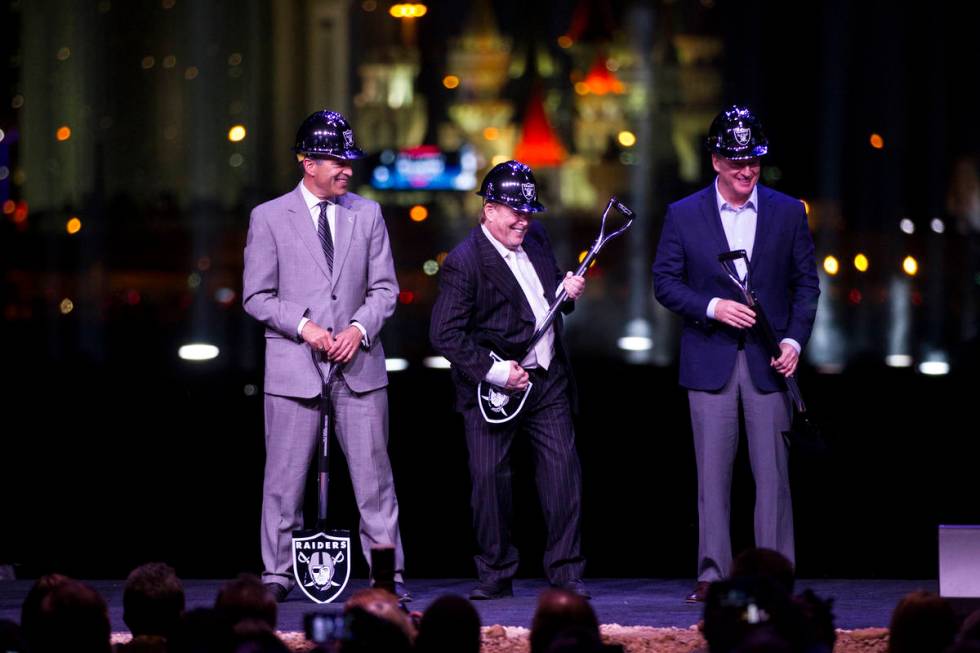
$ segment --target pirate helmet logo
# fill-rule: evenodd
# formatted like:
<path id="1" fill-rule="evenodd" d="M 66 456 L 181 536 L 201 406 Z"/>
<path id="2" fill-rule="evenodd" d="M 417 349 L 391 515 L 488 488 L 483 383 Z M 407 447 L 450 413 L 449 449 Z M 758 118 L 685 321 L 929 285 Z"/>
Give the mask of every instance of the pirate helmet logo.
<path id="1" fill-rule="evenodd" d="M 293 552 L 294 574 L 298 587 L 315 603 L 328 603 L 337 598 L 346 587 L 350 574 L 349 552 L 350 548 L 350 538 L 333 536 L 323 532 L 319 532 L 309 537 L 293 537 Z"/>
<path id="2" fill-rule="evenodd" d="M 528 201 L 532 201 L 535 198 L 536 194 L 535 184 L 531 183 L 521 183 L 521 189 L 524 196 Z"/>
<path id="3" fill-rule="evenodd" d="M 343 135 L 346 147 L 352 147 L 354 139 L 353 135 L 353 131 L 351 129 L 343 130 Z"/>
<path id="4" fill-rule="evenodd" d="M 751 129 L 747 127 L 735 127 L 733 130 L 734 137 L 737 143 L 741 146 L 748 144 L 751 138 Z"/>

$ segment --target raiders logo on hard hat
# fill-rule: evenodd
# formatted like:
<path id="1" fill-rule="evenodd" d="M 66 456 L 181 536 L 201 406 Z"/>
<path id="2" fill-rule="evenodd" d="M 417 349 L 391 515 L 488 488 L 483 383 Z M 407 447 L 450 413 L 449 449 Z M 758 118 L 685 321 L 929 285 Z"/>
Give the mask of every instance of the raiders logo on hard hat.
<path id="1" fill-rule="evenodd" d="M 520 162 L 511 160 L 494 166 L 485 176 L 477 194 L 483 197 L 486 202 L 494 202 L 505 205 L 516 211 L 528 213 L 542 212 L 546 208 L 538 201 L 536 181 L 530 167 Z"/>
<path id="2" fill-rule="evenodd" d="M 294 576 L 298 586 L 312 601 L 319 603 L 328 603 L 334 601 L 344 590 L 350 578 L 350 538 L 333 536 L 323 532 L 319 532 L 309 537 L 293 539 L 293 560 Z"/>
<path id="3" fill-rule="evenodd" d="M 706 144 L 709 151 L 720 156 L 734 160 L 743 160 L 761 157 L 768 153 L 768 141 L 765 135 L 760 121 L 748 107 L 740 105 L 733 105 L 717 115 L 710 126 Z"/>

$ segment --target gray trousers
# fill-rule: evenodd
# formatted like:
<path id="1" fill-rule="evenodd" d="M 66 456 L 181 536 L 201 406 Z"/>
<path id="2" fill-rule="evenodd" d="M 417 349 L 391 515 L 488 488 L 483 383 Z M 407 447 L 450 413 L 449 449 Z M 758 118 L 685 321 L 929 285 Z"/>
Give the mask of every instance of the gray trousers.
<path id="1" fill-rule="evenodd" d="M 699 528 L 698 580 L 711 582 L 729 576 L 731 569 L 730 504 L 732 475 L 739 434 L 738 406 L 740 400 L 743 407 L 750 464 L 756 488 L 754 530 L 756 546 L 775 550 L 794 562 L 793 520 L 786 447 L 782 434 L 790 426 L 791 406 L 786 392 L 760 393 L 751 382 L 744 351 L 739 350 L 733 375 L 719 392 L 688 391 L 697 465 Z"/>
<path id="2" fill-rule="evenodd" d="M 303 529 L 303 500 L 307 474 L 319 440 L 319 399 L 301 399 L 265 394 L 265 433 L 266 455 L 262 509 L 261 546 L 264 569 L 263 580 L 294 586 L 292 566 L 292 531 Z M 398 524 L 398 507 L 388 453 L 388 410 L 386 388 L 360 394 L 352 392 L 343 381 L 338 380 L 332 384 L 331 396 L 335 421 L 334 430 L 341 449 L 346 458 L 360 515 L 360 541 L 369 566 L 371 546 L 395 546 L 395 578 L 401 583 L 404 559 Z"/>

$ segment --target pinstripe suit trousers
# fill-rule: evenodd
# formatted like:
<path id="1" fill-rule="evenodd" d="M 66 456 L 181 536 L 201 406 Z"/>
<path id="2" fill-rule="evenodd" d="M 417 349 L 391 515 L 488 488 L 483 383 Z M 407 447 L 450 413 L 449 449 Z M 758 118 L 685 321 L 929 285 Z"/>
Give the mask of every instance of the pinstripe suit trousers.
<path id="1" fill-rule="evenodd" d="M 497 582 L 513 578 L 518 568 L 518 553 L 512 542 L 511 534 L 513 510 L 510 457 L 511 446 L 518 433 L 528 437 L 533 454 L 535 480 L 546 528 L 546 542 L 543 562 L 545 575 L 551 584 L 556 585 L 582 577 L 585 564 L 580 541 L 581 469 L 575 446 L 575 438 L 567 392 L 568 378 L 561 357 L 556 357 L 548 372 L 532 371 L 531 378 L 534 386 L 523 410 L 515 419 L 503 424 L 490 424 L 484 421 L 478 407 L 474 406 L 463 412 L 464 416 L 472 487 L 471 504 L 479 553 L 475 557 L 480 582 Z"/>

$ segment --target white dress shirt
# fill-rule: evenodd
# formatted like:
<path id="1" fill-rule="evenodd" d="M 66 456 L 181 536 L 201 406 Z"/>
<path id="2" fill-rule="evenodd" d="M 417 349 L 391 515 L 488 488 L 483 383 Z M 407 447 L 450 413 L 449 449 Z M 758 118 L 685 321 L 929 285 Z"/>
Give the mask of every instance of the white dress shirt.
<path id="1" fill-rule="evenodd" d="M 324 201 L 328 201 L 327 212 L 327 220 L 330 230 L 330 235 L 333 242 L 336 243 L 336 203 L 329 200 L 322 200 L 316 196 L 306 188 L 305 184 L 301 181 L 299 185 L 300 191 L 309 210 L 314 232 L 318 234 L 319 230 L 320 202 Z M 369 340 L 365 328 L 359 323 L 354 321 L 350 323 L 359 329 L 362 335 L 362 344 L 366 347 L 370 346 Z M 302 317 L 298 325 L 297 330 L 301 337 L 303 328 L 308 321 L 310 321 L 308 317 Z"/>
<path id="2" fill-rule="evenodd" d="M 718 181 L 716 177 L 715 184 L 716 200 L 724 231 L 730 250 L 745 250 L 748 260 L 751 261 L 758 216 L 758 193 L 757 186 L 754 187 L 748 199 L 743 205 L 736 207 L 725 200 L 718 188 Z M 715 319 L 715 307 L 721 298 L 715 297 L 710 300 L 706 313 L 708 318 Z M 744 261 L 740 259 L 735 261 L 736 269 L 740 277 L 745 278 L 746 268 Z M 789 343 L 798 353 L 802 350 L 798 342 L 790 338 L 785 338 L 781 342 Z"/>
<path id="3" fill-rule="evenodd" d="M 550 306 L 546 300 L 540 280 L 532 264 L 523 248 L 519 247 L 515 250 L 510 250 L 497 240 L 485 225 L 480 225 L 483 232 L 505 262 L 519 284 L 534 314 L 537 326 L 542 324 Z M 538 341 L 533 348 L 519 364 L 525 369 L 537 367 L 547 369 L 554 356 L 554 328 L 552 325 Z M 507 361 L 500 361 L 493 364 L 485 377 L 488 382 L 501 386 L 505 386 L 509 378 L 510 367 Z"/>

